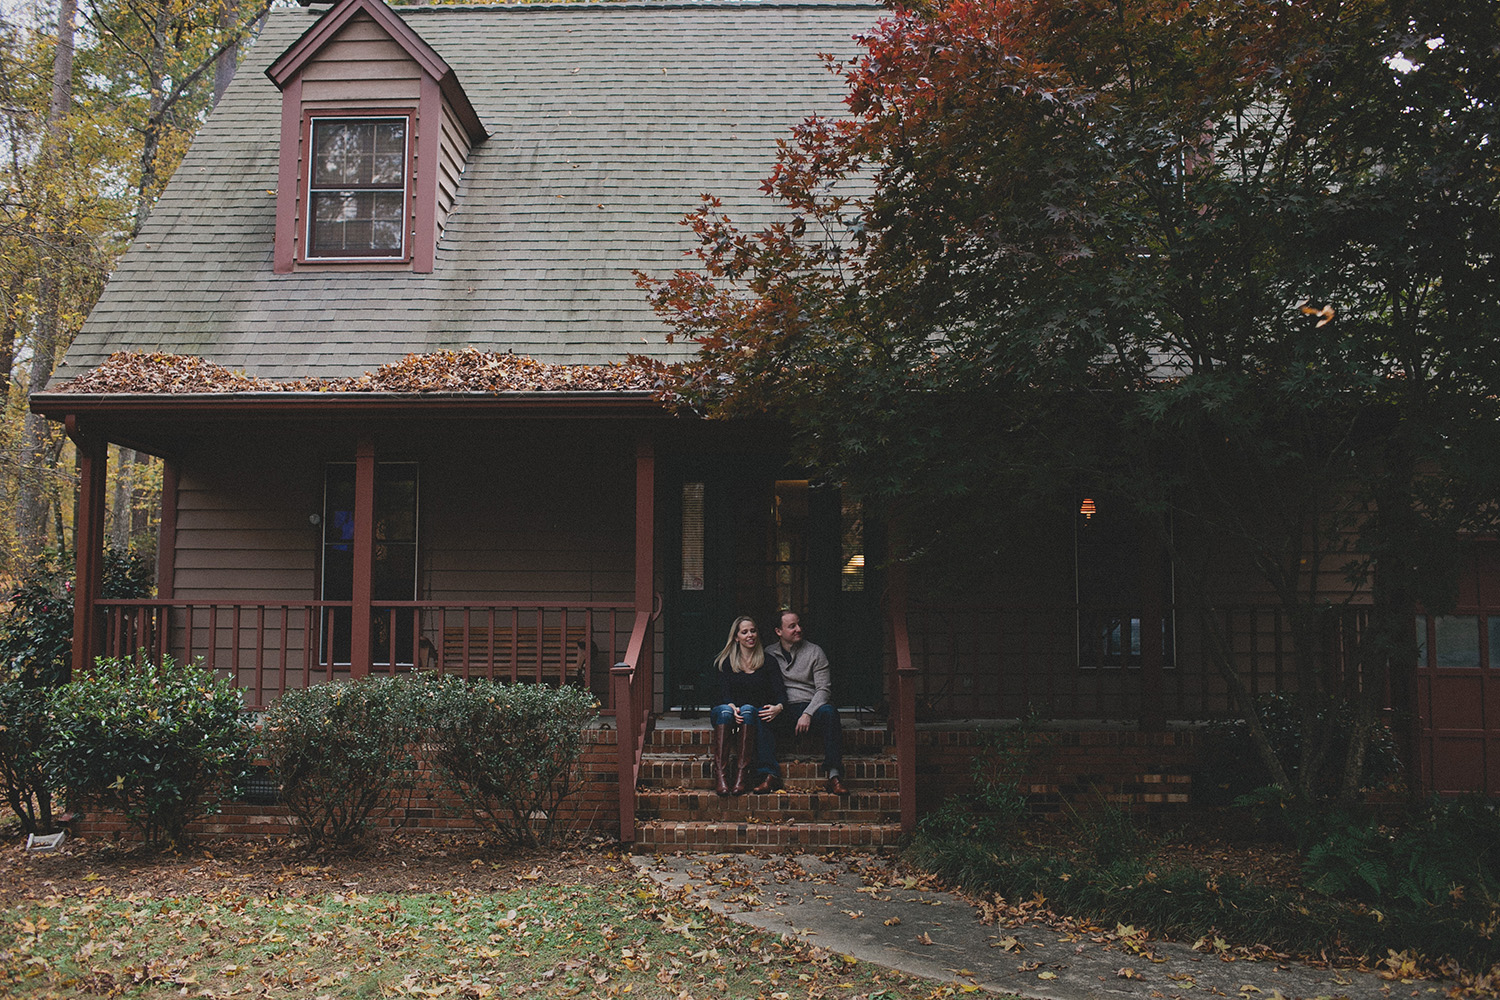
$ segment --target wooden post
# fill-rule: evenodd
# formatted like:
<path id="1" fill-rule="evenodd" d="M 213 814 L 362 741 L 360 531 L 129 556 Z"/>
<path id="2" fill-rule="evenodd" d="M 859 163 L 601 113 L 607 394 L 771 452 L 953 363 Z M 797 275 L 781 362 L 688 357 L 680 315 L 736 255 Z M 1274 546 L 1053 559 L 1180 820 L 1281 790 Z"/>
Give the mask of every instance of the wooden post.
<path id="1" fill-rule="evenodd" d="M 895 741 L 901 828 L 904 834 L 915 833 L 917 816 L 916 738 L 915 721 L 915 691 L 917 670 L 911 660 L 907 618 L 906 567 L 898 563 L 892 566 L 889 575 L 889 604 L 895 660 L 895 673 L 891 715 Z"/>
<path id="2" fill-rule="evenodd" d="M 175 550 L 179 479 L 179 466 L 174 460 L 163 460 L 161 514 L 157 552 L 157 597 L 163 599 L 170 599 L 174 596 L 175 582 Z"/>
<path id="3" fill-rule="evenodd" d="M 367 436 L 360 436 L 356 448 L 354 519 L 352 560 L 353 572 L 351 623 L 351 678 L 359 678 L 369 674 L 372 666 L 373 613 L 372 608 L 375 481 L 375 451 L 372 440 Z"/>
<path id="4" fill-rule="evenodd" d="M 637 611 L 653 612 L 655 599 L 654 558 L 654 445 L 649 437 L 643 433 L 637 442 L 636 461 L 635 507 L 636 511 L 634 600 Z"/>
<path id="5" fill-rule="evenodd" d="M 75 541 L 74 620 L 71 670 L 75 675 L 85 670 L 102 651 L 102 634 L 97 603 L 102 593 L 103 540 L 107 467 L 107 443 L 103 437 L 87 432 L 78 425 L 76 418 L 70 415 L 66 419 L 66 430 L 76 447 L 79 476 L 75 522 Z"/>

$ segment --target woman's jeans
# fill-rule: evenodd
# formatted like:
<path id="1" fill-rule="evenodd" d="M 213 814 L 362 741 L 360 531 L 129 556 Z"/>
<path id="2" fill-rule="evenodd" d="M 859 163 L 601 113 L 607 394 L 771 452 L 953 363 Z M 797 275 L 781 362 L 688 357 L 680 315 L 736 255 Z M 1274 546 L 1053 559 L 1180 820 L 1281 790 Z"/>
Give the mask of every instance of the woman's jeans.
<path id="1" fill-rule="evenodd" d="M 769 731 L 769 726 L 759 719 L 757 706 L 747 704 L 740 706 L 741 719 L 756 732 L 756 774 L 779 773 L 774 759 L 774 742 Z M 732 726 L 736 724 L 734 718 L 732 706 L 727 703 L 713 707 L 710 713 L 711 723 L 715 726 L 725 725 Z"/>

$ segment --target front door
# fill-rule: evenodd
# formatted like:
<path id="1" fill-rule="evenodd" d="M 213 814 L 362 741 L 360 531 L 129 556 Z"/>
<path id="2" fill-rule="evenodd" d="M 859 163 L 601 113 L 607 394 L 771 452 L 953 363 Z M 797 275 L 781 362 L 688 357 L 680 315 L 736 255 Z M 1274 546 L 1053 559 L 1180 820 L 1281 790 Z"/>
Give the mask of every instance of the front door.
<path id="1" fill-rule="evenodd" d="M 841 502 L 838 490 L 812 486 L 806 479 L 779 478 L 772 468 L 748 472 L 742 466 L 732 471 L 695 469 L 671 479 L 675 532 L 671 532 L 664 669 L 668 707 L 702 711 L 717 700 L 717 682 L 712 673 L 712 662 L 727 641 L 731 622 L 742 613 L 754 617 L 766 642 L 773 641 L 778 609 L 791 608 L 802 614 L 807 638 L 825 648 L 834 667 L 835 701 L 845 707 L 868 707 L 881 701 L 881 624 L 871 568 L 867 566 L 865 526 L 857 505 Z"/>

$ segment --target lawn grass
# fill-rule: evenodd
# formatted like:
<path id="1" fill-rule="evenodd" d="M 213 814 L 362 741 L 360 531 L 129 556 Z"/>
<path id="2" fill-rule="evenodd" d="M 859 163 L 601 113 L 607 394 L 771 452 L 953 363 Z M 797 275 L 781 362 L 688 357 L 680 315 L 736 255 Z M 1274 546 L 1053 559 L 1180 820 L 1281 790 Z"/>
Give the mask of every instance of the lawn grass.
<path id="1" fill-rule="evenodd" d="M 514 997 L 769 998 L 834 997 L 885 1000 L 952 995 L 971 990 L 903 975 L 795 941 L 753 932 L 670 898 L 634 873 L 624 870 L 604 880 L 555 883 L 539 874 L 529 883 L 501 893 L 467 891 L 360 894 L 353 890 L 299 898 L 234 890 L 168 898 L 110 894 L 58 896 L 13 904 L 0 918 L 0 994 L 24 998 L 87 994 L 133 997 L 307 997 L 316 1000 L 387 996 Z"/>

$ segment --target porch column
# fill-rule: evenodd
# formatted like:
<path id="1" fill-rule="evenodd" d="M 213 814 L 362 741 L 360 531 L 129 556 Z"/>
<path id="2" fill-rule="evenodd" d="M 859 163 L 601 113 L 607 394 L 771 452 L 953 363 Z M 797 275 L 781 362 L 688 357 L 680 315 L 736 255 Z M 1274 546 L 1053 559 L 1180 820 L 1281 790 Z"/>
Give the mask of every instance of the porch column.
<path id="1" fill-rule="evenodd" d="M 654 611 L 655 590 L 654 565 L 654 443 L 644 434 L 637 440 L 636 461 L 636 480 L 635 571 L 634 602 L 637 611 Z"/>
<path id="2" fill-rule="evenodd" d="M 175 587 L 175 550 L 179 479 L 179 466 L 174 460 L 163 459 L 162 480 L 161 513 L 157 554 L 157 596 L 161 599 L 173 599 Z"/>
<path id="3" fill-rule="evenodd" d="M 352 564 L 353 572 L 351 622 L 351 678 L 358 678 L 370 674 L 372 662 L 372 611 L 375 479 L 375 451 L 372 438 L 362 434 L 356 445 L 354 513 Z"/>
<path id="4" fill-rule="evenodd" d="M 85 671 L 102 651 L 103 630 L 100 625 L 97 603 L 102 594 L 102 575 L 107 467 L 107 443 L 103 437 L 89 432 L 79 426 L 75 416 L 66 417 L 65 427 L 76 448 L 79 477 L 75 517 L 75 541 L 74 619 L 71 670 L 75 675 Z"/>

